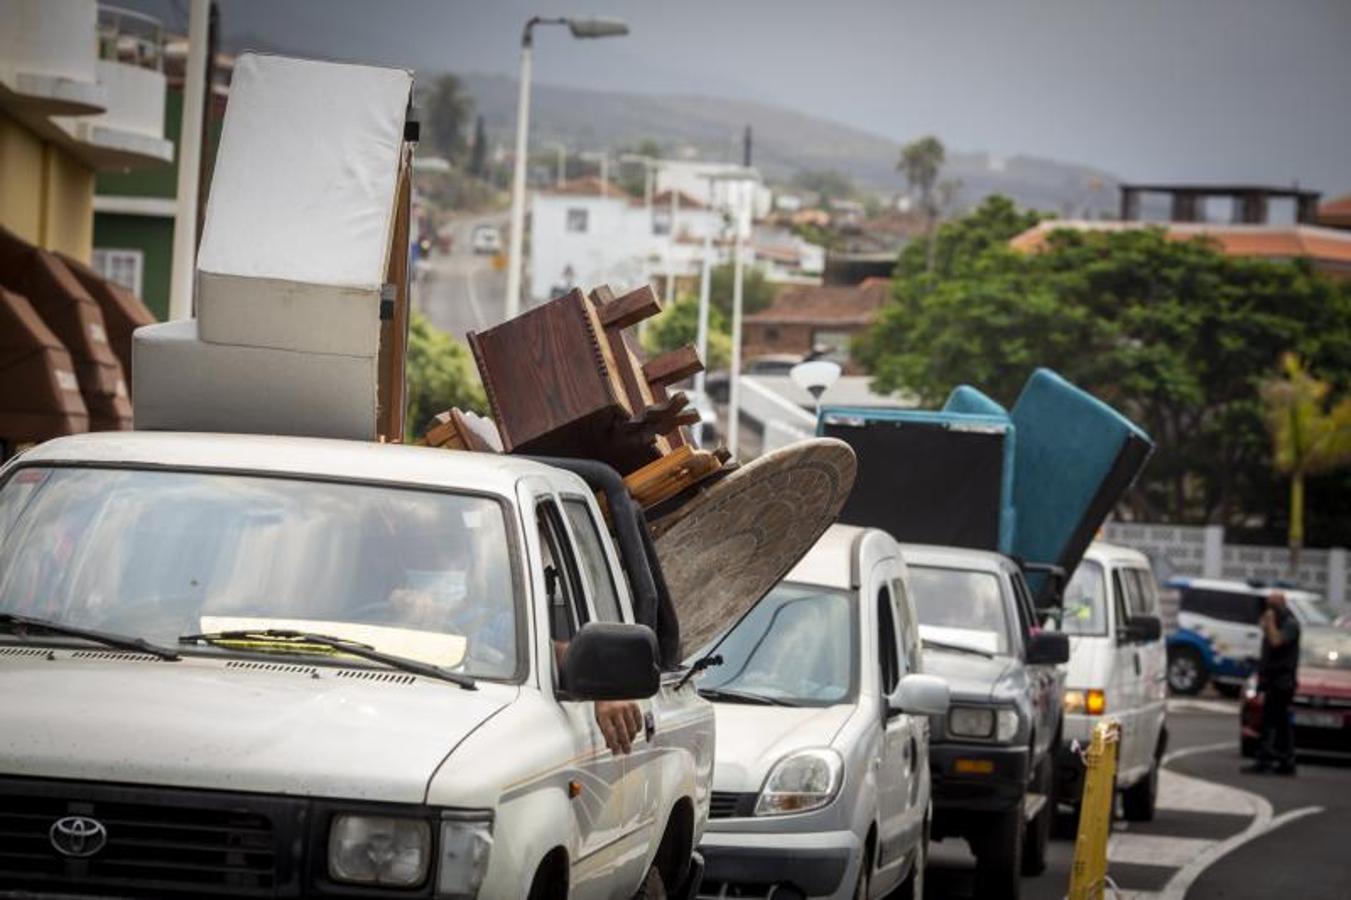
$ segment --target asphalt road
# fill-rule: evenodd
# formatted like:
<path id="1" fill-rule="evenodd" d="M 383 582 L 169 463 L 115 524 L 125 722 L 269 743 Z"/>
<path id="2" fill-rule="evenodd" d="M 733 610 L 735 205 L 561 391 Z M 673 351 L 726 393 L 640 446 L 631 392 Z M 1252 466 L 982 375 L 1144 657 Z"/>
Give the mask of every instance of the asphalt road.
<path id="1" fill-rule="evenodd" d="M 1167 765 L 1161 778 L 1159 803 L 1154 822 L 1142 823 L 1115 822 L 1109 845 L 1109 874 L 1123 898 L 1166 898 L 1170 900 L 1236 900 L 1240 898 L 1285 898 L 1303 900 L 1351 900 L 1351 849 L 1346 822 L 1351 818 L 1351 764 L 1303 759 L 1295 778 L 1241 774 L 1245 762 L 1238 754 L 1237 702 L 1210 698 L 1170 700 L 1169 725 L 1171 738 Z M 933 845 L 926 883 L 927 898 L 972 898 L 973 861 L 963 841 L 952 839 Z M 1073 851 L 1072 837 L 1052 840 L 1046 873 L 1023 881 L 1023 897 L 1029 900 L 1058 900 L 1067 894 Z"/>
<path id="2" fill-rule="evenodd" d="M 414 297 L 417 307 L 437 326 L 462 341 L 469 330 L 480 330 L 502 322 L 505 311 L 505 271 L 494 267 L 494 257 L 474 254 L 472 250 L 472 232 L 477 225 L 486 224 L 506 230 L 507 212 L 458 217 L 446 226 L 452 238 L 451 252 L 447 255 L 433 254 L 418 280 Z"/>

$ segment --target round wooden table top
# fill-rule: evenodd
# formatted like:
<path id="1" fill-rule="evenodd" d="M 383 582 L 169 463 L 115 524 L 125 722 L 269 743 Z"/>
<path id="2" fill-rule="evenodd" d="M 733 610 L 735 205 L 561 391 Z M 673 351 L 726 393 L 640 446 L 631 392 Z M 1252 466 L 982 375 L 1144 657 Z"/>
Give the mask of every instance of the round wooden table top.
<path id="1" fill-rule="evenodd" d="M 838 515 L 852 487 L 856 472 L 856 455 L 846 443 L 832 438 L 813 438 L 774 450 L 738 468 L 661 520 L 655 545 L 680 624 L 683 654 L 698 650 L 752 607 L 807 553 Z"/>

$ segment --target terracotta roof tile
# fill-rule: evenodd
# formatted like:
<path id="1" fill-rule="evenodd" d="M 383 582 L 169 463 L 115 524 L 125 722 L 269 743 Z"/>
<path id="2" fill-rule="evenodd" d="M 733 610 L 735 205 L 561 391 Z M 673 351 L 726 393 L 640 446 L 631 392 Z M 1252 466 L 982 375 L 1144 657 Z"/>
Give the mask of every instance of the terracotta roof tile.
<path id="1" fill-rule="evenodd" d="M 889 279 L 871 278 L 861 284 L 852 286 L 810 286 L 791 288 L 780 293 L 770 307 L 758 313 L 746 317 L 747 321 L 763 323 L 868 324 L 875 320 L 877 312 L 890 296 L 891 288 Z"/>
<path id="2" fill-rule="evenodd" d="M 1150 227 L 1165 228 L 1170 239 L 1185 240 L 1206 237 L 1215 241 L 1227 255 L 1275 258 L 1307 257 L 1315 261 L 1337 264 L 1351 264 L 1351 233 L 1315 226 L 1299 225 L 1279 226 L 1200 223 L 1169 223 L 1126 221 L 1049 220 L 1025 231 L 1009 241 L 1011 248 L 1026 252 L 1034 252 L 1044 247 L 1052 232 L 1063 229 L 1083 231 L 1121 231 Z"/>

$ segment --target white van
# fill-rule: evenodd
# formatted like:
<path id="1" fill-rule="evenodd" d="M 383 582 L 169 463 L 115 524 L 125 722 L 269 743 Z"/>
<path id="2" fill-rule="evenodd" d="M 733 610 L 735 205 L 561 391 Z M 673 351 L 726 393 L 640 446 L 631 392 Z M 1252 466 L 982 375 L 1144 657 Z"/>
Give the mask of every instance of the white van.
<path id="1" fill-rule="evenodd" d="M 1094 541 L 1066 586 L 1060 629 L 1070 636 L 1071 653 L 1067 668 L 1063 741 L 1059 755 L 1058 780 L 1061 801 L 1076 807 L 1082 792 L 1083 765 L 1072 747 L 1075 741 L 1086 748 L 1095 724 L 1107 717 L 1121 722 L 1122 740 L 1119 748 L 1117 786 L 1122 791 L 1124 816 L 1129 820 L 1146 821 L 1153 819 L 1160 761 L 1166 745 L 1167 657 L 1158 607 L 1158 594 L 1148 558 L 1136 550 Z"/>

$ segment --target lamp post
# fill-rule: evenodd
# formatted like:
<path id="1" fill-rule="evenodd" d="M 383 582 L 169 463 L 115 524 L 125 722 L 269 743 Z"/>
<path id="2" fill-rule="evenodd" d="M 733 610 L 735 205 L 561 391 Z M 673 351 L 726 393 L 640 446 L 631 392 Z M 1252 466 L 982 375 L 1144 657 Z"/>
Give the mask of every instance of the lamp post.
<path id="1" fill-rule="evenodd" d="M 709 175 L 711 196 L 714 181 L 727 181 L 736 183 L 738 187 L 731 199 L 731 213 L 733 220 L 733 276 L 732 341 L 728 399 L 727 448 L 734 457 L 739 446 L 739 424 L 742 317 L 744 270 L 743 259 L 743 222 L 748 229 L 754 214 L 748 207 L 751 196 L 750 188 L 759 178 L 754 169 L 742 168 Z M 707 298 L 701 290 L 700 320 L 706 336 L 708 308 Z"/>
<path id="2" fill-rule="evenodd" d="M 507 319 L 515 317 L 520 311 L 526 166 L 527 160 L 531 65 L 533 30 L 536 25 L 566 25 L 574 38 L 596 38 L 626 35 L 629 27 L 623 22 L 615 19 L 593 18 L 543 17 L 536 16 L 528 20 L 523 30 L 517 117 L 516 148 L 512 186 L 508 266 L 505 305 Z"/>

